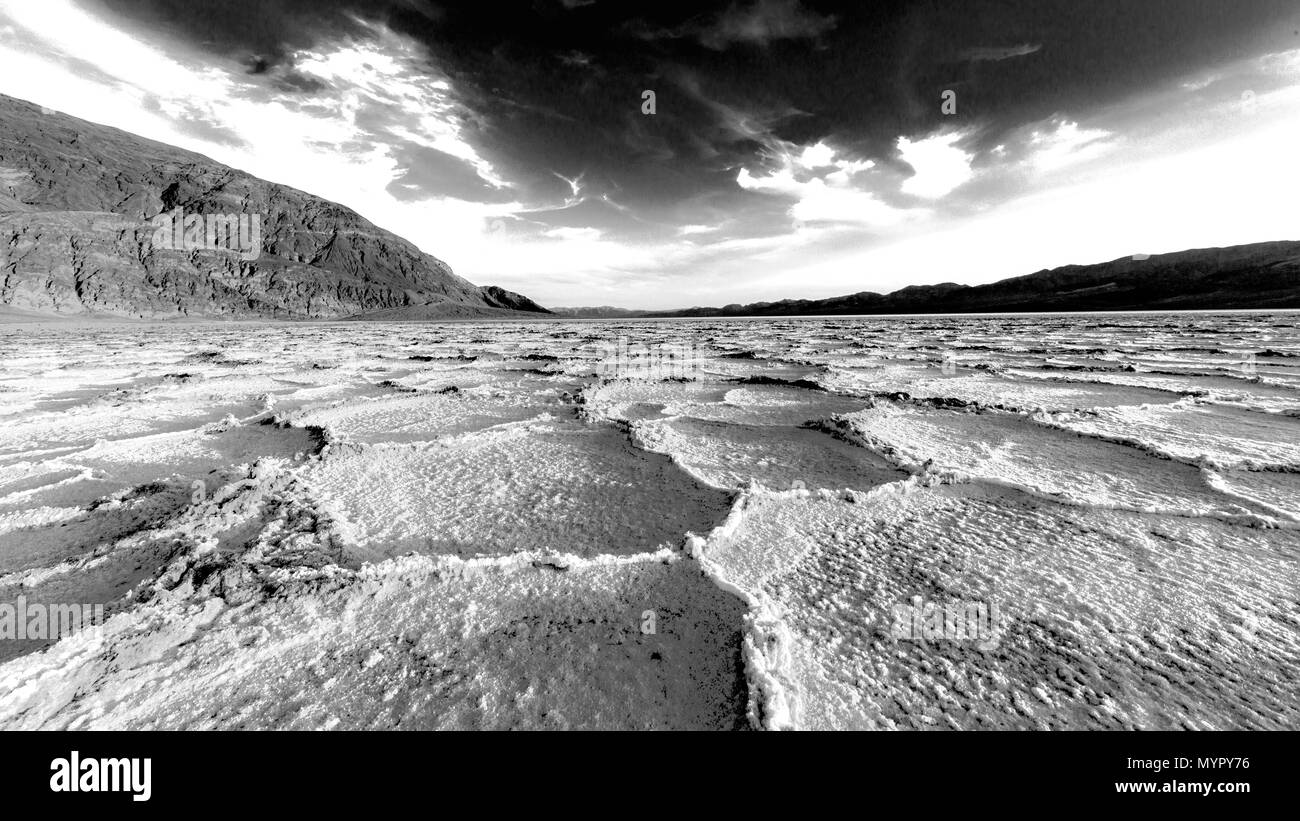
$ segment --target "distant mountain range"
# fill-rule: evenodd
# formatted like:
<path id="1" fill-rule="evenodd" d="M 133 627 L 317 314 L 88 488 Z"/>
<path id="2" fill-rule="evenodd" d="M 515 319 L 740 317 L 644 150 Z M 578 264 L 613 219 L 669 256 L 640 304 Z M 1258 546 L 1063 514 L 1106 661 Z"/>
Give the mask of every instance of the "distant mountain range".
<path id="1" fill-rule="evenodd" d="M 610 307 L 554 309 L 556 313 L 571 317 L 698 317 L 1005 312 L 1262 309 L 1300 308 L 1300 241 L 1279 241 L 1228 247 L 1192 250 L 1151 256 L 1139 255 L 1091 265 L 1071 265 L 972 287 L 953 283 L 908 287 L 884 295 L 869 291 L 818 300 L 797 299 L 667 311 L 627 311 Z"/>
<path id="2" fill-rule="evenodd" d="M 356 318 L 416 319 L 536 316 L 546 310 L 528 298 L 495 286 L 479 287 L 458 276 L 446 264 L 337 203 L 258 178 L 190 152 L 0 95 L 0 315 L 56 314 L 153 319 L 187 317 L 313 319 Z M 234 242 L 214 217 L 245 219 Z M 156 220 L 174 216 L 179 227 L 159 235 Z M 186 235 L 185 226 L 196 217 L 195 234 Z M 204 244 L 209 231 L 217 242 Z"/>
<path id="3" fill-rule="evenodd" d="M 600 306 L 598 307 L 556 307 L 549 310 L 556 315 L 563 317 L 586 318 L 617 318 L 647 316 L 650 312 L 642 310 L 620 308 L 609 306 Z"/>

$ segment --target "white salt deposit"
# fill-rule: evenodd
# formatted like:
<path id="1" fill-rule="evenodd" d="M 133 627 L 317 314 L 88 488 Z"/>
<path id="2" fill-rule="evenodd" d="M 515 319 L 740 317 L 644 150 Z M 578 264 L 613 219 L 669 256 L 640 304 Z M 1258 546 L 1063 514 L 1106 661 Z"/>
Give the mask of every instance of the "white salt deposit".
<path id="1" fill-rule="evenodd" d="M 102 603 L 108 622 L 70 635 L 0 639 L 0 726 L 7 728 L 1300 728 L 1300 434 L 1300 335 L 1293 314 L 406 324 L 32 325 L 0 328 L 8 354 L 0 374 L 0 602 Z M 655 357 L 667 345 L 689 357 Z"/>

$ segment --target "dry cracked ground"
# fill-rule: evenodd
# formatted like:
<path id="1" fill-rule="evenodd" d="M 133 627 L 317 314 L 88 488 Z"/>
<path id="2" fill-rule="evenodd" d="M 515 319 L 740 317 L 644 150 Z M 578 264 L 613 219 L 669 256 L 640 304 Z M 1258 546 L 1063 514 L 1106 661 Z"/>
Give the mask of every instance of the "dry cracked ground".
<path id="1" fill-rule="evenodd" d="M 682 729 L 1292 728 L 1300 717 L 1300 333 L 1288 315 L 562 323 L 34 325 L 2 327 L 8 349 L 0 380 L 0 603 L 103 605 L 105 623 L 61 637 L 0 639 L 0 726 L 7 728 Z M 953 612 L 985 613 L 962 625 Z"/>

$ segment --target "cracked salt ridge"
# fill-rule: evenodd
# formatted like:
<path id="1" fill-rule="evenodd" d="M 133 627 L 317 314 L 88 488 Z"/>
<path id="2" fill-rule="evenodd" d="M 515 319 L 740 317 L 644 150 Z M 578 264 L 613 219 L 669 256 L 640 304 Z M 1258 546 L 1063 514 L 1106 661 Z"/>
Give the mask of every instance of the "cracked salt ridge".
<path id="1" fill-rule="evenodd" d="M 716 655 L 716 653 L 713 654 Z"/>
<path id="2" fill-rule="evenodd" d="M 827 373 L 827 367 L 820 364 L 782 359 L 768 359 L 762 358 L 751 360 L 715 358 L 706 358 L 703 367 L 705 375 L 726 380 L 759 384 L 796 384 L 813 382 Z"/>
<path id="3" fill-rule="evenodd" d="M 70 452 L 103 440 L 111 441 L 154 434 L 183 433 L 201 425 L 215 423 L 232 415 L 246 422 L 279 402 L 294 404 L 296 396 L 306 393 L 340 395 L 338 388 L 288 383 L 281 379 L 253 376 L 215 379 L 166 380 L 146 387 L 96 396 L 89 401 L 58 411 L 42 412 L 5 425 L 0 437 L 0 462 L 13 458 L 62 451 Z"/>
<path id="4" fill-rule="evenodd" d="M 689 382 L 634 380 L 616 380 L 595 384 L 582 391 L 584 418 L 616 422 L 633 420 L 637 418 L 662 416 L 670 406 L 678 403 L 711 404 L 723 401 L 728 387 L 720 383 L 699 381 Z"/>
<path id="5" fill-rule="evenodd" d="M 725 558 L 744 557 L 740 567 L 728 566 L 717 545 L 734 538 L 745 519 L 745 512 L 761 500 L 805 499 L 815 494 L 807 490 L 772 491 L 752 486 L 738 496 L 727 519 L 705 537 L 690 535 L 686 543 L 688 553 L 699 565 L 704 574 L 720 588 L 740 598 L 745 604 L 743 652 L 749 694 L 746 714 L 755 729 L 784 730 L 797 728 L 801 702 L 798 687 L 792 684 L 791 657 L 793 634 L 780 605 L 762 590 L 763 579 L 778 571 L 776 563 L 793 564 L 814 546 L 810 539 L 775 539 L 775 548 L 759 554 L 752 543 L 746 542 L 743 550 Z M 905 493 L 922 481 L 916 476 L 877 487 L 863 495 L 844 490 L 844 498 L 864 500 Z M 825 489 L 816 492 L 816 498 L 834 498 L 833 494 Z"/>
<path id="6" fill-rule="evenodd" d="M 57 602 L 101 602 L 109 614 L 130 606 L 132 593 L 139 585 L 157 576 L 167 562 L 194 544 L 195 520 L 212 519 L 204 525 L 231 530 L 202 542 L 219 546 L 248 522 L 250 513 L 231 515 L 229 505 L 239 498 L 241 488 L 256 488 L 265 477 L 287 470 L 304 452 L 295 448 L 313 449 L 321 444 L 319 435 L 311 431 L 263 425 L 249 431 L 261 434 L 254 441 L 263 445 L 254 452 L 244 464 L 229 464 L 223 457 L 201 466 L 213 469 L 201 472 L 211 494 L 195 506 L 188 478 L 137 485 L 105 497 L 54 522 L 40 523 L 0 534 L 0 598 L 12 599 L 22 594 L 32 601 Z M 50 640 L 5 642 L 0 649 L 0 661 L 49 646 Z M 276 458 L 266 442 L 273 441 L 284 456 Z M 252 478 L 248 478 L 248 463 L 253 461 Z M 254 494 L 254 509 L 262 498 Z"/>
<path id="7" fill-rule="evenodd" d="M 898 471 L 870 452 L 847 446 L 803 425 L 811 420 L 863 407 L 871 401 L 776 383 L 763 382 L 742 389 L 728 388 L 726 384 L 661 382 L 612 382 L 593 387 L 585 396 L 584 413 L 590 418 L 629 422 L 634 444 L 648 451 L 667 454 L 688 474 L 717 488 L 733 488 L 754 482 L 779 487 L 792 487 L 797 480 L 808 486 L 865 488 L 893 479 Z M 752 419 L 755 424 L 737 424 Z"/>
<path id="8" fill-rule="evenodd" d="M 635 449 L 623 431 L 611 426 L 558 421 L 509 423 L 482 431 L 421 445 L 336 445 L 321 462 L 304 469 L 301 476 L 322 507 L 338 519 L 355 554 L 370 560 L 409 551 L 465 555 L 560 547 L 587 556 L 611 552 L 642 552 L 666 544 L 679 544 L 684 533 L 711 526 L 726 511 L 730 495 L 701 484 L 675 468 L 669 458 Z M 381 484 L 389 490 L 381 498 L 368 490 Z"/>
<path id="9" fill-rule="evenodd" d="M 119 414 L 105 415 L 103 407 L 85 407 L 44 414 L 18 422 L 9 422 L 0 426 L 0 462 L 50 453 L 69 452 L 94 444 L 98 441 L 141 436 L 152 434 L 182 432 L 204 424 L 216 423 L 228 415 L 242 416 L 259 411 L 257 404 L 250 402 L 207 405 L 203 410 L 192 410 L 155 405 L 135 405 Z"/>
<path id="10" fill-rule="evenodd" d="M 1205 474 L 1207 483 L 1216 490 L 1250 504 L 1256 505 L 1276 516 L 1300 523 L 1300 472 L 1226 471 L 1217 472 L 1206 468 Z"/>
<path id="11" fill-rule="evenodd" d="M 796 426 L 810 420 L 861 408 L 866 403 L 860 398 L 836 395 L 781 383 L 757 383 L 738 386 L 733 382 L 705 381 L 681 382 L 668 381 L 654 382 L 615 381 L 602 384 L 584 392 L 584 411 L 590 418 L 629 421 L 684 416 L 706 421 L 729 422 L 758 426 Z"/>
<path id="12" fill-rule="evenodd" d="M 1099 439 L 1129 445 L 1168 458 L 1217 470 L 1273 470 L 1289 472 L 1300 471 L 1300 439 L 1296 439 L 1297 422 L 1294 417 L 1206 403 L 1193 398 L 1170 406 L 1102 409 L 1085 413 L 1053 414 L 1044 418 L 1044 423 Z"/>
<path id="13" fill-rule="evenodd" d="M 790 633 L 778 610 L 743 584 L 731 580 L 708 555 L 707 546 L 715 540 L 727 537 L 738 527 L 744 511 L 756 494 L 767 494 L 764 489 L 752 486 L 737 496 L 725 521 L 703 538 L 688 532 L 685 544 L 688 553 L 699 565 L 703 573 L 722 590 L 736 596 L 745 604 L 743 652 L 748 693 L 747 715 L 752 726 L 758 729 L 787 729 L 793 727 L 796 710 L 786 684 Z M 625 413 L 629 399 L 666 398 L 705 391 L 716 397 L 720 388 L 705 385 L 664 382 L 615 382 L 596 386 L 587 399 L 587 410 L 594 415 Z M 656 435 L 651 424 L 633 421 L 630 430 L 633 444 L 648 451 L 666 453 L 683 472 L 716 487 L 728 486 L 728 479 L 703 471 L 686 456 Z M 875 485 L 888 468 L 883 467 L 876 476 L 864 472 L 854 477 Z M 735 398 L 735 391 L 724 391 L 720 399 Z"/>
<path id="14" fill-rule="evenodd" d="M 830 390 L 848 394 L 900 392 L 922 399 L 955 399 L 967 403 L 1021 410 L 1061 410 L 1175 402 L 1182 398 L 1182 392 L 1066 380 L 1044 384 L 1029 384 L 1002 376 L 989 374 L 941 376 L 934 369 L 895 371 L 889 379 L 867 379 L 871 374 L 848 374 L 833 368 L 832 374 L 820 381 Z M 965 365 L 957 364 L 959 370 L 968 370 Z"/>
<path id="15" fill-rule="evenodd" d="M 1048 500 L 1080 506 L 1190 517 L 1210 517 L 1246 525 L 1290 528 L 1296 526 L 1294 517 L 1266 503 L 1258 503 L 1240 493 L 1224 493 L 1220 481 L 1209 470 L 1124 441 L 1114 442 L 1045 423 L 1041 416 L 986 410 L 940 410 L 892 402 L 823 422 L 820 427 L 884 456 L 900 467 L 913 472 L 945 473 L 961 480 L 986 482 L 1017 490 Z"/>
<path id="16" fill-rule="evenodd" d="M 327 427 L 333 440 L 363 444 L 432 442 L 441 438 L 482 431 L 502 424 L 574 416 L 577 411 L 562 399 L 560 388 L 534 394 L 506 394 L 490 389 L 459 389 L 454 393 L 423 393 L 382 398 L 363 403 L 352 403 L 298 412 L 289 417 L 294 424 Z"/>
<path id="17" fill-rule="evenodd" d="M 1128 386 L 1161 391 L 1171 391 L 1202 398 L 1212 403 L 1234 406 L 1270 413 L 1300 412 L 1300 392 L 1293 386 L 1274 385 L 1257 379 L 1199 376 L 1176 376 L 1145 373 L 1092 373 L 1070 372 L 1047 373 L 1010 369 L 1006 372 L 1011 376 L 1038 382 L 1084 382 Z"/>
<path id="18" fill-rule="evenodd" d="M 287 427 L 262 413 L 241 421 L 229 416 L 218 422 L 195 429 L 106 440 L 64 452 L 40 462 L 26 461 L 0 466 L 0 513 L 41 505 L 88 507 L 99 501 L 135 488 L 161 483 L 187 485 L 197 479 L 204 479 L 223 466 L 252 463 L 263 457 L 301 458 L 319 447 L 319 435 L 308 429 Z"/>
<path id="19" fill-rule="evenodd" d="M 1297 597 L 1300 544 L 1292 533 L 1281 551 L 1274 536 L 1209 520 L 1176 519 L 1117 511 L 1088 511 L 1034 501 L 1013 491 L 984 490 L 972 485 L 942 487 L 917 477 L 861 494 L 753 491 L 738 501 L 729 522 L 690 546 L 712 579 L 750 604 L 745 651 L 751 686 L 750 718 L 766 727 L 1125 727 L 1274 728 L 1294 726 L 1300 716 L 1285 684 L 1300 671 L 1300 607 Z M 894 641 L 882 632 L 889 607 L 919 592 L 934 600 L 999 600 L 1010 618 L 993 653 L 957 642 L 922 645 Z M 1154 559 L 1155 575 L 1141 570 Z"/>
<path id="20" fill-rule="evenodd" d="M 748 690 L 747 713 L 751 726 L 757 729 L 781 730 L 795 728 L 798 711 L 797 693 L 789 685 L 791 630 L 782 617 L 781 609 L 763 595 L 753 579 L 731 576 L 709 553 L 709 545 L 732 536 L 743 520 L 744 511 L 758 499 L 806 498 L 808 490 L 770 491 L 754 484 L 754 477 L 748 476 L 748 487 L 737 496 L 725 521 L 703 538 L 688 532 L 685 545 L 687 552 L 699 565 L 703 573 L 721 589 L 738 597 L 745 603 L 743 653 Z M 864 494 L 845 488 L 843 498 L 860 499 L 905 492 L 922 480 L 915 476 L 890 483 L 886 477 L 902 473 L 882 463 L 874 470 L 859 468 L 837 476 L 861 487 L 876 487 Z M 632 440 L 638 447 L 667 453 L 684 472 L 716 487 L 725 487 L 729 480 L 701 469 L 699 464 L 660 437 L 655 437 L 652 425 L 632 423 Z M 794 474 L 817 480 L 816 472 L 793 470 Z M 830 491 L 824 489 L 816 491 L 822 499 L 830 496 Z M 811 548 L 807 540 L 796 540 L 804 550 Z M 860 455 L 869 461 L 873 452 L 864 449 Z"/>
<path id="21" fill-rule="evenodd" d="M 109 620 L 103 647 L 71 639 L 47 653 L 0 669 L 0 723 L 18 727 L 125 728 L 281 727 L 286 728 L 465 728 L 548 727 L 733 728 L 744 721 L 739 631 L 742 605 L 686 567 L 679 552 L 662 550 L 647 554 L 594 557 L 532 552 L 496 558 L 406 556 L 349 572 L 332 567 L 278 571 L 282 590 L 244 605 L 222 606 L 219 599 L 196 602 L 197 573 L 187 569 L 174 579 L 180 583 L 130 615 Z M 95 689 L 50 679 L 61 669 L 75 669 L 80 682 L 97 681 Z M 657 609 L 657 631 L 641 632 L 646 606 Z M 201 671 L 203 686 L 195 688 L 190 671 Z M 332 695 L 328 706 L 319 699 L 321 689 Z"/>
<path id="22" fill-rule="evenodd" d="M 815 428 L 771 425 L 746 425 L 700 420 L 689 417 L 675 417 L 671 419 L 633 422 L 631 430 L 634 442 L 643 449 L 670 455 L 678 465 L 695 477 L 715 487 L 736 489 L 755 484 L 778 489 L 797 487 L 864 490 L 902 477 L 905 473 L 875 453 L 831 436 Z"/>

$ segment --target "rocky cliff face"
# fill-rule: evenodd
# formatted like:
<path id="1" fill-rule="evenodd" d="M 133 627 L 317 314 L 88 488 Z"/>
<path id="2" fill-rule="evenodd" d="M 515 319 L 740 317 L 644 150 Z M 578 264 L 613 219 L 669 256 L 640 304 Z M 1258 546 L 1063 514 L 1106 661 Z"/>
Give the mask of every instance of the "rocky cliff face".
<path id="1" fill-rule="evenodd" d="M 482 286 L 481 290 L 488 301 L 495 306 L 508 309 L 529 312 L 549 312 L 547 309 L 525 296 L 496 286 Z"/>
<path id="2" fill-rule="evenodd" d="M 453 273 L 448 265 L 338 204 L 225 167 L 205 157 L 43 109 L 0 94 L 0 307 L 63 314 L 104 314 L 151 319 L 196 316 L 240 318 L 338 318 L 399 309 L 418 309 L 423 318 L 522 315 L 546 310 L 525 297 L 497 288 L 480 288 Z M 229 235 L 212 227 L 220 214 L 257 219 L 255 232 Z M 159 233 L 159 226 L 175 219 L 177 230 Z"/>

